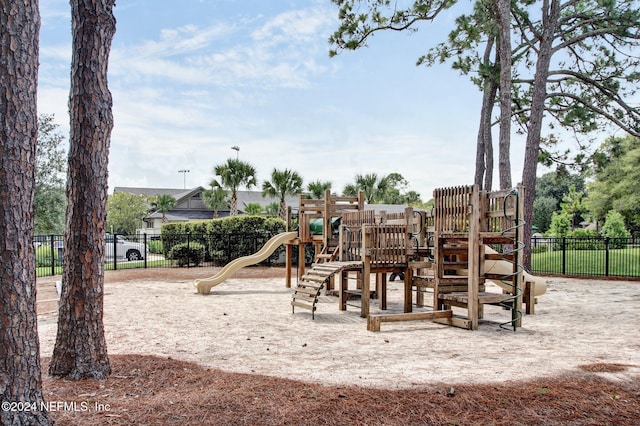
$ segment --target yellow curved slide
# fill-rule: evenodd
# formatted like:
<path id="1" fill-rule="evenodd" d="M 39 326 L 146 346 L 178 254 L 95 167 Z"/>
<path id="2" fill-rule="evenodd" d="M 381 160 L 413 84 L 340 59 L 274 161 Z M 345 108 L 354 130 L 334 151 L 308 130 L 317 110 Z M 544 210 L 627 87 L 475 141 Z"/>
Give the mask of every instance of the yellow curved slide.
<path id="1" fill-rule="evenodd" d="M 209 294 L 212 287 L 216 286 L 232 276 L 236 272 L 244 267 L 260 263 L 273 253 L 278 247 L 287 242 L 294 240 L 297 236 L 297 232 L 286 232 L 278 234 L 270 239 L 259 251 L 254 254 L 248 256 L 244 256 L 233 260 L 226 265 L 215 275 L 211 277 L 202 279 L 196 279 L 193 284 L 197 289 L 198 293 L 205 294 Z"/>
<path id="2" fill-rule="evenodd" d="M 485 273 L 509 275 L 513 273 L 513 264 L 507 261 L 501 260 L 485 260 Z M 533 276 L 524 271 L 523 276 L 523 281 L 535 282 L 535 287 L 534 296 L 539 296 L 545 293 L 547 288 L 546 282 L 540 277 Z M 503 283 L 498 280 L 491 280 L 491 281 L 505 290 L 509 291 L 512 287 L 507 284 Z M 491 254 L 497 253 L 496 251 L 487 246 L 485 248 L 485 252 Z"/>

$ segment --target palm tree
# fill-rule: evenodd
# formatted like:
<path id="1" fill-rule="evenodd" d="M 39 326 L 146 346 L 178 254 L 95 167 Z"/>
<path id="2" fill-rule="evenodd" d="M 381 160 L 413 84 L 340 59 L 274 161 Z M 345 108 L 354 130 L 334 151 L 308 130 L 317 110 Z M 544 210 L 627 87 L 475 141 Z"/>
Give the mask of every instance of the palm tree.
<path id="1" fill-rule="evenodd" d="M 257 216 L 260 215 L 263 211 L 262 205 L 261 204 L 256 202 L 252 202 L 245 205 L 244 212 L 249 215 L 253 215 Z"/>
<path id="2" fill-rule="evenodd" d="M 326 190 L 330 190 L 332 186 L 332 183 L 328 181 L 322 183 L 319 179 L 313 182 L 312 182 L 307 185 L 307 189 L 310 193 L 313 199 L 324 199 L 324 194 Z"/>
<path id="3" fill-rule="evenodd" d="M 280 203 L 278 216 L 284 220 L 287 220 L 287 208 L 285 200 L 287 195 L 296 195 L 302 193 L 302 179 L 298 173 L 287 169 L 280 171 L 274 168 L 271 177 L 271 181 L 265 181 L 262 186 L 263 196 L 269 196 L 279 198 Z"/>
<path id="4" fill-rule="evenodd" d="M 388 186 L 388 182 L 385 175 L 379 179 L 377 174 L 371 173 L 372 174 L 362 175 L 360 174 L 356 175 L 354 184 L 349 184 L 344 187 L 343 194 L 345 196 L 356 196 L 359 190 L 364 192 L 365 200 L 368 204 L 379 202 L 383 197 Z"/>
<path id="5" fill-rule="evenodd" d="M 273 202 L 264 207 L 264 211 L 266 216 L 272 217 L 276 217 L 278 215 L 279 209 L 279 203 L 277 202 Z"/>
<path id="6" fill-rule="evenodd" d="M 257 184 L 256 175 L 256 171 L 254 167 L 248 163 L 237 159 L 228 159 L 226 164 L 218 165 L 214 167 L 214 171 L 215 175 L 220 177 L 219 181 L 215 179 L 211 181 L 211 186 L 215 188 L 223 188 L 231 191 L 230 215 L 234 216 L 238 214 L 237 203 L 237 191 L 240 186 L 244 186 L 249 189 Z"/>
<path id="7" fill-rule="evenodd" d="M 223 188 L 217 187 L 212 187 L 212 188 L 203 192 L 203 200 L 205 204 L 214 210 L 214 218 L 218 218 L 218 210 L 222 207 L 228 206 L 228 195 L 227 191 Z"/>
<path id="8" fill-rule="evenodd" d="M 156 197 L 155 201 L 151 203 L 153 209 L 158 212 L 162 213 L 162 223 L 167 223 L 166 213 L 170 211 L 176 204 L 176 199 L 172 196 L 167 194 L 163 194 Z"/>

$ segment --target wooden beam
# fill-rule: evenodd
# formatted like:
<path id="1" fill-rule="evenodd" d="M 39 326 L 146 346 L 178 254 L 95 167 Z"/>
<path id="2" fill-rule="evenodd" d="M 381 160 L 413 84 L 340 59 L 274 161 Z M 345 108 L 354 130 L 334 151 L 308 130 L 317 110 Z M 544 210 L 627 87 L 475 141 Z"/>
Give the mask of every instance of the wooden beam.
<path id="1" fill-rule="evenodd" d="M 370 315 L 367 320 L 367 330 L 370 331 L 376 332 L 380 331 L 380 326 L 382 322 L 402 322 L 406 321 L 429 320 L 441 319 L 448 318 L 446 319 L 452 318 L 452 310 L 442 310 L 440 311 L 408 313 L 374 315 Z"/>

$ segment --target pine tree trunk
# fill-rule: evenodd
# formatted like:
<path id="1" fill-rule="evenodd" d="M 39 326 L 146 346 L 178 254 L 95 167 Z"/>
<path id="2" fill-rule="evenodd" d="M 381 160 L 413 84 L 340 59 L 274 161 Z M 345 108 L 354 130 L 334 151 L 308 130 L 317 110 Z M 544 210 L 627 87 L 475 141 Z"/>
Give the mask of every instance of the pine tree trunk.
<path id="1" fill-rule="evenodd" d="M 531 253 L 530 249 L 531 233 L 531 226 L 533 219 L 533 208 L 535 197 L 535 189 L 537 168 L 543 119 L 545 110 L 546 89 L 552 52 L 552 45 L 560 14 L 560 0 L 543 1 L 543 3 L 543 23 L 542 34 L 534 78 L 532 102 L 525 149 L 525 153 L 522 182 L 525 189 L 525 195 L 523 204 L 525 225 L 523 233 L 523 241 L 527 242 L 523 260 L 524 266 L 527 270 L 531 270 Z"/>
<path id="2" fill-rule="evenodd" d="M 499 38 L 500 76 L 499 92 L 500 96 L 500 119 L 499 142 L 499 178 L 500 189 L 507 189 L 512 187 L 510 155 L 510 140 L 511 130 L 512 94 L 512 67 L 511 40 L 510 36 L 511 26 L 511 4 L 510 0 L 496 0 L 498 23 L 500 34 Z"/>
<path id="3" fill-rule="evenodd" d="M 108 156 L 111 131 L 113 126 L 112 101 L 107 82 L 108 59 L 115 28 L 115 19 L 113 13 L 114 0 L 71 0 L 72 20 L 73 52 L 71 76 L 70 106 L 71 122 L 67 193 L 68 206 L 64 246 L 65 250 L 63 283 L 56 341 L 48 374 L 73 380 L 106 378 L 111 373 L 103 325 L 103 302 L 106 211 L 108 184 Z"/>
<path id="4" fill-rule="evenodd" d="M 0 1 L 0 258 L 0 402 L 0 425 L 50 425 L 51 421 L 43 405 L 39 341 L 37 330 L 35 261 L 35 251 L 33 246 L 35 171 L 37 136 L 37 90 L 40 16 L 37 1 L 22 0 L 12 2 Z M 25 404 L 34 409 L 25 410 Z"/>
<path id="5" fill-rule="evenodd" d="M 480 126 L 478 130 L 478 137 L 476 147 L 476 171 L 474 180 L 474 184 L 490 192 L 493 182 L 493 139 L 491 135 L 491 115 L 493 112 L 493 108 L 498 90 L 498 84 L 492 76 L 486 76 L 482 98 L 482 108 L 480 112 Z M 490 66 L 490 61 L 489 57 L 493 48 L 493 42 L 490 41 L 487 45 L 484 57 L 484 62 L 486 66 Z"/>

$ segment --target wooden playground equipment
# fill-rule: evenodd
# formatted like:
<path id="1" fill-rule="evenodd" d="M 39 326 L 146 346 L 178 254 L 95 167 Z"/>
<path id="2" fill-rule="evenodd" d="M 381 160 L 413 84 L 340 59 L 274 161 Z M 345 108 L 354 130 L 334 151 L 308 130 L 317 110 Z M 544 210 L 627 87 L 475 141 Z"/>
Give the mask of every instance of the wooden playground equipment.
<path id="1" fill-rule="evenodd" d="M 528 313 L 533 313 L 535 295 L 545 291 L 541 288 L 536 289 L 534 280 L 525 281 L 522 267 L 522 244 L 518 238 L 522 225 L 522 188 L 505 191 L 482 191 L 476 185 L 434 190 L 435 205 L 432 212 L 416 211 L 408 207 L 403 213 L 389 214 L 365 210 L 363 195 L 351 198 L 333 196 L 327 191 L 323 200 L 300 199 L 298 240 L 287 245 L 287 287 L 291 287 L 291 258 L 293 247 L 298 246 L 298 281 L 292 296 L 291 306 L 310 310 L 313 318 L 321 292 L 337 292 L 339 309 L 346 310 L 348 300 L 360 299 L 360 315 L 367 320 L 368 330 L 379 331 L 382 322 L 430 320 L 467 329 L 477 329 L 486 305 L 496 305 L 511 311 L 511 319 L 500 326 L 515 328 L 521 326 L 523 300 Z M 404 313 L 370 314 L 371 294 L 376 295 L 380 309 L 386 310 L 387 273 L 404 273 Z M 314 244 L 316 257 L 310 269 L 305 268 L 305 246 Z M 485 284 L 489 280 L 501 287 L 503 292 L 487 292 Z M 314 234 L 311 230 L 313 221 L 321 222 L 323 231 Z M 433 295 L 431 309 L 425 310 L 425 294 Z M 375 292 L 371 288 L 371 275 L 375 275 Z"/>

